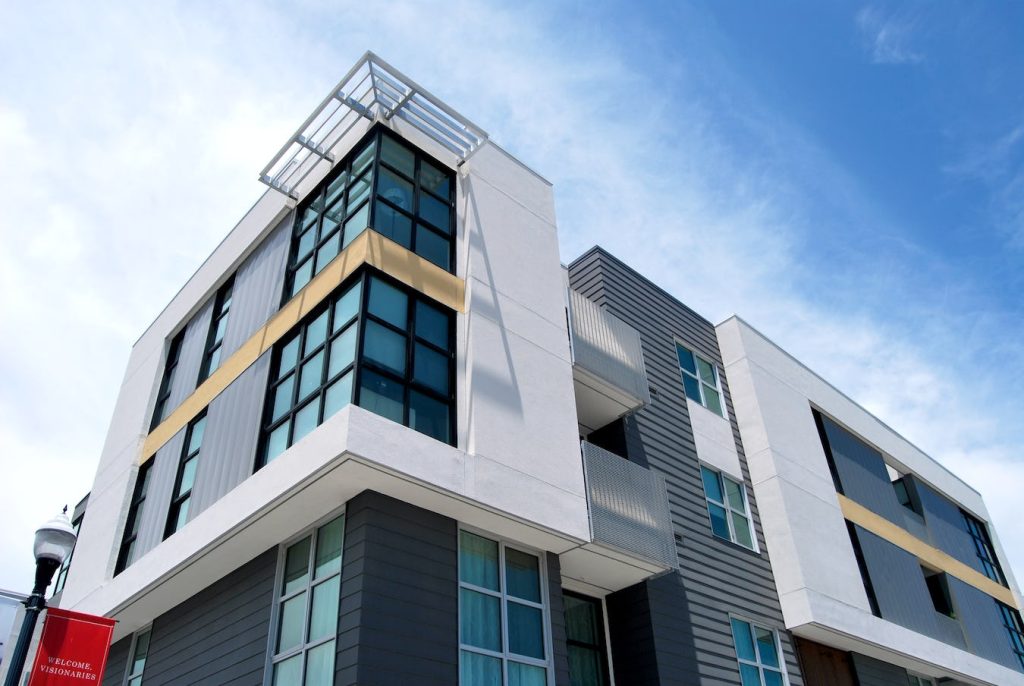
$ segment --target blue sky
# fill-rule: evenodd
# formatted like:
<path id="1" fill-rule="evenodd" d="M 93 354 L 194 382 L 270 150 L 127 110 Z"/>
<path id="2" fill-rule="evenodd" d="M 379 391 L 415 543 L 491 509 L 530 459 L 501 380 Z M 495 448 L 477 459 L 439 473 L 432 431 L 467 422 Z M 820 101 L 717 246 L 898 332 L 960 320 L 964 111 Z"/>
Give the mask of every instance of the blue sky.
<path id="1" fill-rule="evenodd" d="M 365 49 L 372 49 L 489 131 L 494 139 L 553 182 L 565 261 L 598 242 L 714 321 L 738 313 L 982 492 L 1015 568 L 1024 572 L 1024 535 L 1016 506 L 1024 479 L 1024 353 L 1021 297 L 1024 251 L 1024 5 L 1012 3 L 681 3 L 277 2 L 199 3 L 158 0 L 145 3 L 0 3 L 0 237 L 7 249 L 0 254 L 0 444 L 6 495 L 0 499 L 0 587 L 25 589 L 31 581 L 30 538 L 35 526 L 88 491 L 131 343 L 262 191 L 256 173 Z M 27 494 L 16 486 L 42 472 L 48 488 Z"/>

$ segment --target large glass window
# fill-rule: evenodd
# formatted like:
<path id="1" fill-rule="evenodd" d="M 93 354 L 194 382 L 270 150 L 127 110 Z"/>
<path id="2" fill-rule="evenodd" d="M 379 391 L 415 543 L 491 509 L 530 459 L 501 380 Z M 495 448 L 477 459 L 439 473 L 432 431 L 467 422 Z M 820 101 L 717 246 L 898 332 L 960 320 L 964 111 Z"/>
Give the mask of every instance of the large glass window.
<path id="1" fill-rule="evenodd" d="M 565 591 L 563 594 L 570 681 L 570 686 L 606 686 L 609 682 L 602 606 L 600 600 Z"/>
<path id="2" fill-rule="evenodd" d="M 206 410 L 190 423 L 187 429 L 180 462 L 177 473 L 164 535 L 165 539 L 183 527 L 188 521 L 192 491 L 195 480 L 201 446 L 205 430 L 206 418 Z"/>
<path id="3" fill-rule="evenodd" d="M 170 396 L 174 373 L 177 367 L 184 337 L 184 329 L 173 338 L 169 347 L 167 357 L 150 427 L 151 432 L 164 418 Z"/>
<path id="4" fill-rule="evenodd" d="M 215 298 L 211 321 L 198 380 L 198 385 L 206 380 L 212 373 L 218 369 L 222 361 L 223 343 L 232 299 L 234 275 L 218 290 Z"/>
<path id="5" fill-rule="evenodd" d="M 460 686 L 547 686 L 549 657 L 540 557 L 468 531 L 460 531 L 459 566 Z"/>
<path id="6" fill-rule="evenodd" d="M 454 334 L 452 313 L 411 290 L 367 271 L 343 286 L 275 347 L 265 407 L 264 432 L 261 465 L 273 459 L 350 402 L 447 443 L 454 441 Z"/>
<path id="7" fill-rule="evenodd" d="M 132 657 L 128 665 L 125 681 L 126 686 L 141 686 L 143 682 L 143 678 L 144 670 L 150 644 L 151 632 L 150 628 L 135 634 L 131 653 Z"/>
<path id="8" fill-rule="evenodd" d="M 134 561 L 135 546 L 153 464 L 156 458 L 151 458 L 141 466 L 137 475 L 136 481 L 120 548 L 114 571 L 115 575 L 121 572 Z"/>
<path id="9" fill-rule="evenodd" d="M 701 465 L 701 474 L 705 491 L 711 527 L 714 535 L 755 550 L 754 540 L 745 490 L 743 484 Z"/>
<path id="10" fill-rule="evenodd" d="M 275 629 L 273 635 L 272 686 L 329 686 L 334 683 L 334 669 L 335 643 L 339 614 L 344 523 L 344 517 L 340 516 L 321 526 L 285 549 L 279 566 Z"/>
<path id="11" fill-rule="evenodd" d="M 1007 633 L 1011 648 L 1016 656 L 1022 669 L 1024 669 L 1024 623 L 1021 618 L 1019 611 L 995 600 L 999 609 L 1002 620 Z"/>
<path id="12" fill-rule="evenodd" d="M 714 364 L 681 345 L 677 344 L 677 355 L 686 396 L 719 415 L 724 417 L 724 408 L 717 367 Z"/>
<path id="13" fill-rule="evenodd" d="M 784 686 L 787 682 L 784 675 L 778 638 L 774 631 L 736 618 L 731 618 L 732 631 L 741 677 L 742 686 Z"/>
<path id="14" fill-rule="evenodd" d="M 285 298 L 290 298 L 302 288 L 360 233 L 369 227 L 450 272 L 452 266 L 454 223 L 454 182 L 451 170 L 402 141 L 386 130 L 378 128 L 368 135 L 301 204 L 296 215 Z"/>
<path id="15" fill-rule="evenodd" d="M 961 511 L 967 531 L 971 537 L 984 574 L 989 578 L 1006 587 L 1006 580 L 995 552 L 985 524 L 961 509 Z"/>

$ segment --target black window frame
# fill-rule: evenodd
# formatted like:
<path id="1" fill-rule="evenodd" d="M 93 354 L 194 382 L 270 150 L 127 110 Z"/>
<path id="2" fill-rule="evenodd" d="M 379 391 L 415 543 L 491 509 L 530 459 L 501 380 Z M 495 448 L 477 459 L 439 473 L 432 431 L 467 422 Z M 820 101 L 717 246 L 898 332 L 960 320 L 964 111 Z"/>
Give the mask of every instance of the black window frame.
<path id="1" fill-rule="evenodd" d="M 395 241 L 388 233 L 377 227 L 377 202 L 410 221 L 410 239 L 406 248 L 450 273 L 455 273 L 456 223 L 456 172 L 451 166 L 439 160 L 409 141 L 393 133 L 384 124 L 376 124 L 354 145 L 351 150 L 299 204 L 294 217 L 288 263 L 283 288 L 282 305 L 290 300 L 363 231 L 370 229 Z M 380 193 L 381 169 L 398 175 L 403 181 L 412 184 L 412 208 L 408 211 Z M 440 265 L 417 251 L 419 227 L 448 242 L 447 266 Z M 381 154 L 385 137 L 407 149 L 413 156 L 413 176 L 383 160 Z M 450 212 L 447 230 L 420 216 L 420 201 L 422 193 L 446 205 Z M 443 197 L 422 184 L 422 171 L 424 162 L 446 174 L 448 181 L 448 198 Z M 351 192 L 368 174 L 371 179 L 369 191 L 352 209 L 347 208 Z M 310 207 L 317 207 L 318 216 L 308 225 L 315 235 L 312 244 L 300 253 L 301 240 L 307 233 L 305 216 Z M 353 165 L 370 145 L 374 146 L 372 158 L 365 169 L 360 168 L 356 178 L 352 178 Z M 345 223 L 360 213 L 367 207 L 366 226 L 354 227 L 352 236 L 345 235 Z M 328 205 L 327 191 L 336 180 L 346 175 L 341 194 Z M 343 213 L 337 214 L 337 225 L 324 232 L 324 219 L 330 209 L 344 207 Z M 337 251 L 322 264 L 318 264 L 319 251 L 334 241 L 337 236 Z M 296 287 L 296 275 L 304 270 L 310 265 L 308 276 L 304 276 L 300 286 Z"/>
<path id="2" fill-rule="evenodd" d="M 230 313 L 230 308 L 233 297 L 235 275 L 233 274 L 218 290 L 216 295 L 199 374 L 197 382 L 197 387 L 219 368 L 223 361 L 222 349 L 227 327 L 226 321 Z M 225 321 L 225 332 L 218 339 L 217 334 L 222 320 Z M 216 365 L 212 364 L 214 353 L 218 353 Z"/>
<path id="3" fill-rule="evenodd" d="M 1002 621 L 1003 625 L 1006 630 L 1011 649 L 1019 661 L 1021 669 L 1024 669 L 1024 622 L 1019 611 L 995 599 Z"/>
<path id="4" fill-rule="evenodd" d="M 974 545 L 976 555 L 980 563 L 983 575 L 1003 586 L 1008 587 L 1005 574 L 1002 569 L 986 524 L 961 508 L 960 511 L 968 534 L 971 538 Z"/>
<path id="5" fill-rule="evenodd" d="M 933 605 L 935 612 L 953 619 L 957 619 L 957 614 L 949 587 L 947 575 L 940 571 L 921 566 L 924 581 Z"/>
<path id="6" fill-rule="evenodd" d="M 563 596 L 587 603 L 595 607 L 597 611 L 596 615 L 597 643 L 592 644 L 569 637 L 568 604 L 563 601 L 565 607 L 566 647 L 576 647 L 597 652 L 600 656 L 601 670 L 603 682 L 601 686 L 606 686 L 611 683 L 610 676 L 603 600 L 568 590 L 563 590 Z"/>
<path id="7" fill-rule="evenodd" d="M 182 328 L 171 340 L 157 397 L 150 426 L 150 432 L 164 420 L 167 402 L 170 398 L 174 374 L 180 360 L 181 350 L 186 329 Z"/>
<path id="8" fill-rule="evenodd" d="M 169 507 L 163 535 L 163 541 L 181 529 L 177 526 L 180 510 L 186 503 L 190 503 L 194 487 L 197 472 L 193 474 L 193 481 L 188 490 L 182 494 L 180 491 L 186 467 L 192 459 L 196 461 L 196 470 L 198 470 L 198 462 L 202 449 L 202 442 L 205 436 L 207 410 L 203 409 L 188 425 L 185 435 L 173 489 L 171 493 L 172 497 Z M 203 434 L 200 438 L 199 443 L 194 450 L 189 450 L 195 430 L 199 423 L 203 423 Z"/>
<path id="9" fill-rule="evenodd" d="M 114 571 L 114 576 L 125 570 L 134 560 L 134 544 L 138 537 L 138 526 L 147 494 L 153 465 L 155 461 L 155 455 L 140 466 L 137 476 L 129 509 Z"/>

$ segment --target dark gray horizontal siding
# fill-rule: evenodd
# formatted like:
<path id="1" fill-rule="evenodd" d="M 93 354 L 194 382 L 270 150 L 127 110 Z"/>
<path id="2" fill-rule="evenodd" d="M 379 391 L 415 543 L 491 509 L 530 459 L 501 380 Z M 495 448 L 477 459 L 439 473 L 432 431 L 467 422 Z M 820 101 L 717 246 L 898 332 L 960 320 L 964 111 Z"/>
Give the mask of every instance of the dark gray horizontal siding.
<path id="1" fill-rule="evenodd" d="M 130 635 L 114 643 L 110 647 L 107 660 L 101 682 L 102 686 L 122 686 L 125 679 L 131 647 L 132 636 Z"/>
<path id="2" fill-rule="evenodd" d="M 154 621 L 149 655 L 147 659 L 144 676 L 146 686 L 198 684 L 217 685 L 257 686 L 262 684 L 268 644 L 278 548 L 276 547 L 265 552 Z"/>
<path id="3" fill-rule="evenodd" d="M 903 668 L 857 653 L 850 653 L 859 686 L 905 686 L 909 683 L 908 674 Z"/>
<path id="4" fill-rule="evenodd" d="M 1010 645 L 1008 634 L 1002 623 L 1002 619 L 995 600 L 981 591 L 955 578 L 950 577 L 949 582 L 950 592 L 964 631 L 970 651 L 984 658 L 1018 671 L 1024 671 Z"/>
<path id="5" fill-rule="evenodd" d="M 652 390 L 652 404 L 627 420 L 625 429 L 629 458 L 665 475 L 674 527 L 682 542 L 677 544 L 679 572 L 648 583 L 649 594 L 631 591 L 615 598 L 616 617 L 626 617 L 625 598 L 633 598 L 640 614 L 650 616 L 655 628 L 649 638 L 616 638 L 615 620 L 610 621 L 617 676 L 620 653 L 628 664 L 662 683 L 739 683 L 739 674 L 729 621 L 730 612 L 767 627 L 779 629 L 792 684 L 801 684 L 800 672 L 784 624 L 747 469 L 726 379 L 722 376 L 724 399 L 739 454 L 760 554 L 712 536 L 690 420 L 676 356 L 675 339 L 722 368 L 722 362 L 713 325 L 607 253 L 595 248 L 568 267 L 572 287 L 640 331 L 647 374 Z M 673 617 L 659 624 L 660 607 Z M 657 659 L 656 667 L 642 666 L 645 659 Z M 671 625 L 673 621 L 689 625 L 686 629 Z M 656 588 L 659 603 L 652 601 Z"/>

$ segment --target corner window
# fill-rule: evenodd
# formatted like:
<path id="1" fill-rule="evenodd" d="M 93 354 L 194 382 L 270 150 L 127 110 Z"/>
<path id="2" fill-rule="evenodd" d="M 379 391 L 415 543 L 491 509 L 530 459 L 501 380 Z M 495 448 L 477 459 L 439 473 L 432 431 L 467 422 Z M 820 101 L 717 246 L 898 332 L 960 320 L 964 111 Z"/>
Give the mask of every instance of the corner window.
<path id="1" fill-rule="evenodd" d="M 137 475 L 122 540 L 114 570 L 115 576 L 121 572 L 134 561 L 135 546 L 153 464 L 156 457 L 151 457 L 146 463 L 141 466 Z"/>
<path id="2" fill-rule="evenodd" d="M 195 480 L 201 446 L 205 430 L 206 418 L 206 410 L 201 415 L 192 421 L 187 428 L 181 458 L 177 472 L 172 498 L 164 534 L 165 539 L 183 527 L 188 522 L 192 491 Z"/>
<path id="3" fill-rule="evenodd" d="M 745 490 L 743 484 L 701 465 L 701 472 L 712 531 L 715 536 L 728 540 L 753 550 L 755 546 Z"/>
<path id="4" fill-rule="evenodd" d="M 1011 648 L 1018 660 L 1022 669 L 1024 669 L 1024 626 L 1019 611 L 995 600 L 999 609 L 1005 630 L 1006 629 Z"/>
<path id="5" fill-rule="evenodd" d="M 328 176 L 303 202 L 296 214 L 285 296 L 285 301 L 293 296 L 368 227 L 446 270 L 451 271 L 454 246 L 454 175 L 450 170 L 382 128 L 376 128 L 351 153 L 334 167 Z"/>
<path id="6" fill-rule="evenodd" d="M 784 686 L 787 682 L 783 670 L 778 638 L 774 631 L 733 617 L 731 623 L 742 686 Z"/>
<path id="7" fill-rule="evenodd" d="M 222 360 L 223 344 L 232 298 L 234 275 L 218 290 L 215 299 L 210 326 L 199 377 L 197 385 L 203 383 L 212 373 L 218 369 Z"/>
<path id="8" fill-rule="evenodd" d="M 699 355 L 677 343 L 677 355 L 684 387 L 687 397 L 719 415 L 724 417 L 721 389 L 717 367 L 712 363 Z"/>
<path id="9" fill-rule="evenodd" d="M 173 381 L 173 377 L 179 361 L 185 331 L 183 328 L 172 340 L 169 347 L 164 369 L 155 405 L 150 427 L 150 432 L 164 420 Z"/>
<path id="10" fill-rule="evenodd" d="M 344 528 L 344 516 L 340 516 L 315 529 L 300 540 L 290 545 L 283 551 L 278 570 L 271 675 L 271 686 L 310 686 L 334 683 L 335 640 L 338 626 Z"/>
<path id="11" fill-rule="evenodd" d="M 967 532 L 971 537 L 983 572 L 987 577 L 1003 586 L 1007 585 L 1006 579 L 1002 571 L 985 524 L 965 511 L 961 510 Z"/>
<path id="12" fill-rule="evenodd" d="M 956 618 L 956 613 L 954 609 L 948 584 L 948 580 L 946 574 L 942 572 L 922 567 L 922 571 L 927 588 L 933 604 L 934 609 L 938 613 L 951 618 Z"/>
<path id="13" fill-rule="evenodd" d="M 134 634 L 131 655 L 131 659 L 128 665 L 125 681 L 126 686 L 141 686 L 143 682 L 143 677 L 144 669 L 147 658 L 151 635 L 151 630 L 147 629 Z"/>
<path id="14" fill-rule="evenodd" d="M 539 556 L 466 531 L 459 531 L 459 564 L 460 685 L 465 686 L 545 686 L 548 682 L 549 651 L 545 615 L 545 595 L 542 582 L 543 561 Z"/>

